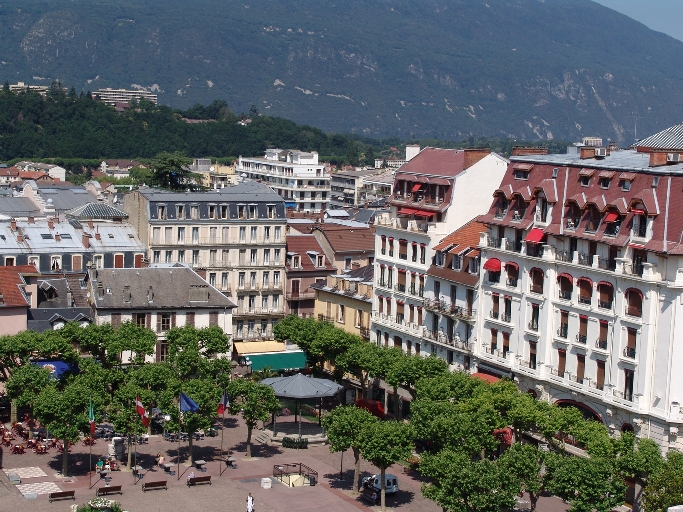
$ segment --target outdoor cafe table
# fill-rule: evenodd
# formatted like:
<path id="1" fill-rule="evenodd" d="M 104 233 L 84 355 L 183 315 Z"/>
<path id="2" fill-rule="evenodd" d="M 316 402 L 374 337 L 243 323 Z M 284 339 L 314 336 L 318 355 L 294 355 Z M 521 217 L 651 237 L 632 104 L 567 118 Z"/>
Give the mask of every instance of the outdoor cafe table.
<path id="1" fill-rule="evenodd" d="M 206 465 L 206 461 L 202 460 L 196 460 L 194 463 L 195 467 L 200 471 L 205 473 L 206 469 L 204 466 Z"/>

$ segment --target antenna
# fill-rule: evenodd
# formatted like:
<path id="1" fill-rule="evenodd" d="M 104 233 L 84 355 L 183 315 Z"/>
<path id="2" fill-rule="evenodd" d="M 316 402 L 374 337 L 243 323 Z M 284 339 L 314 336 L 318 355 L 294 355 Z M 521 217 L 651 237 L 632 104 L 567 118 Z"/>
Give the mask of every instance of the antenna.
<path id="1" fill-rule="evenodd" d="M 626 116 L 634 119 L 634 144 L 638 142 L 637 133 L 637 120 L 642 118 L 642 116 L 637 116 L 635 111 L 634 113 L 633 111 L 632 115 Z"/>

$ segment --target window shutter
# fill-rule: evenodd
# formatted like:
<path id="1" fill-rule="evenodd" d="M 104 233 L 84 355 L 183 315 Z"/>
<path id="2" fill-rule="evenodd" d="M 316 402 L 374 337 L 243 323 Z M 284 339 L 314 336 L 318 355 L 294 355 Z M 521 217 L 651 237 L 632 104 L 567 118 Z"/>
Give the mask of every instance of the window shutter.
<path id="1" fill-rule="evenodd" d="M 195 313 L 193 312 L 189 312 L 187 313 L 186 314 L 186 325 L 194 327 L 195 325 Z"/>
<path id="2" fill-rule="evenodd" d="M 162 315 L 161 313 L 157 313 L 156 318 L 157 316 L 157 330 L 156 328 L 157 333 L 163 332 L 162 331 Z"/>
<path id="3" fill-rule="evenodd" d="M 120 326 L 121 322 L 121 314 L 119 313 L 112 313 L 111 319 L 111 323 L 112 327 L 116 329 Z"/>
<path id="4" fill-rule="evenodd" d="M 151 314 L 149 313 L 148 312 L 145 316 L 145 325 L 147 329 L 151 329 Z"/>
<path id="5" fill-rule="evenodd" d="M 176 312 L 172 312 L 171 315 L 171 328 L 177 327 L 176 326 Z"/>

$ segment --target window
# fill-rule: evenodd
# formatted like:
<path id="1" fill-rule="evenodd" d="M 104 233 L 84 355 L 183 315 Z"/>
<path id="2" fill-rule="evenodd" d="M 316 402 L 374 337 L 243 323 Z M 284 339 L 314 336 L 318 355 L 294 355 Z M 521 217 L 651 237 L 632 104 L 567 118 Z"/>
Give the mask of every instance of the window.
<path id="1" fill-rule="evenodd" d="M 171 329 L 172 325 L 172 317 L 174 317 L 174 313 L 157 313 L 157 332 L 166 332 Z"/>
<path id="2" fill-rule="evenodd" d="M 279 271 L 275 271 L 274 273 L 273 271 L 273 281 L 275 287 L 279 286 L 280 282 L 280 273 Z"/>
<path id="3" fill-rule="evenodd" d="M 296 255 L 292 257 L 292 268 L 300 268 L 300 256 Z"/>
<path id="4" fill-rule="evenodd" d="M 600 178 L 599 179 L 599 184 L 600 188 L 605 189 L 609 189 L 611 179 L 606 177 L 602 177 Z"/>
<path id="5" fill-rule="evenodd" d="M 164 205 L 159 205 L 157 208 L 157 215 L 158 219 L 163 220 L 167 220 L 166 206 Z"/>
<path id="6" fill-rule="evenodd" d="M 625 369 L 624 372 L 624 388 L 623 395 L 624 399 L 629 401 L 633 401 L 633 392 L 634 378 L 634 374 L 633 370 Z"/>
<path id="7" fill-rule="evenodd" d="M 263 252 L 263 264 L 265 265 L 269 265 L 270 261 L 270 249 L 264 249 Z"/>
<path id="8" fill-rule="evenodd" d="M 636 358 L 636 344 L 637 330 L 634 328 L 627 328 L 627 333 L 626 346 L 624 352 L 624 356 L 630 358 Z"/>
<path id="9" fill-rule="evenodd" d="M 277 295 L 273 295 L 272 300 L 272 307 L 274 312 L 278 310 L 279 306 L 279 296 Z"/>
<path id="10" fill-rule="evenodd" d="M 165 263 L 171 263 L 172 261 L 172 259 L 173 251 L 168 250 L 166 251 L 165 252 Z"/>
<path id="11" fill-rule="evenodd" d="M 267 210 L 268 218 L 271 219 L 275 219 L 276 209 L 275 205 L 267 205 Z"/>
<path id="12" fill-rule="evenodd" d="M 324 267 L 325 265 L 324 260 L 324 256 L 322 255 L 317 255 L 316 258 L 316 266 L 319 267 Z"/>
<path id="13" fill-rule="evenodd" d="M 633 232 L 632 236 L 640 238 L 646 238 L 647 234 L 647 216 L 643 213 L 639 213 L 634 215 L 633 220 Z"/>
<path id="14" fill-rule="evenodd" d="M 224 290 L 228 289 L 229 278 L 229 274 L 227 272 L 223 272 L 222 274 L 221 283 L 221 288 Z"/>
<path id="15" fill-rule="evenodd" d="M 169 245 L 173 243 L 173 228 L 171 227 L 167 227 L 165 228 L 164 229 L 164 243 Z"/>
<path id="16" fill-rule="evenodd" d="M 82 264 L 82 256 L 72 256 L 72 270 L 81 270 Z M 29 256 L 28 260 L 28 264 L 34 266 L 38 271 L 40 268 L 40 256 Z M 78 263 L 78 265 L 75 264 Z"/>
<path id="17" fill-rule="evenodd" d="M 579 296 L 579 303 L 587 305 L 590 305 L 592 301 L 592 292 L 593 290 L 592 283 L 589 279 L 583 278 L 578 278 Z"/>
<path id="18" fill-rule="evenodd" d="M 538 294 L 542 294 L 543 292 L 544 278 L 544 274 L 542 270 L 537 268 L 533 268 L 535 269 L 531 269 L 530 274 L 531 281 L 530 286 L 530 292 Z"/>
<path id="19" fill-rule="evenodd" d="M 626 300 L 625 313 L 627 315 L 635 317 L 642 317 L 642 303 L 643 297 L 641 291 L 633 288 L 626 289 L 625 296 Z"/>
<path id="20" fill-rule="evenodd" d="M 176 219 L 180 220 L 184 220 L 185 218 L 185 206 L 183 205 L 176 205 Z"/>
<path id="21" fill-rule="evenodd" d="M 192 205 L 190 210 L 191 212 L 191 219 L 195 220 L 199 219 L 199 206 L 197 205 Z"/>
<path id="22" fill-rule="evenodd" d="M 558 274 L 559 295 L 559 299 L 564 300 L 571 300 L 572 296 L 573 288 L 573 282 L 572 277 L 564 273 Z"/>
<path id="23" fill-rule="evenodd" d="M 631 187 L 631 182 L 632 181 L 628 180 L 623 179 L 625 180 L 620 180 L 619 185 L 622 191 L 630 191 Z"/>
<path id="24" fill-rule="evenodd" d="M 563 378 L 566 370 L 566 349 L 558 349 L 558 356 L 557 375 L 561 378 Z"/>
<path id="25" fill-rule="evenodd" d="M 143 328 L 147 327 L 147 315 L 144 313 L 135 313 L 131 316 L 133 316 L 133 321 L 137 327 L 139 327 Z"/>
<path id="26" fill-rule="evenodd" d="M 269 288 L 269 273 L 270 272 L 266 271 L 262 273 L 262 282 L 264 290 Z"/>
<path id="27" fill-rule="evenodd" d="M 490 313 L 490 317 L 494 319 L 498 319 L 499 317 L 499 296 L 496 292 L 495 294 L 492 294 L 492 309 Z"/>
<path id="28" fill-rule="evenodd" d="M 93 263 L 95 267 L 96 268 L 101 269 L 99 268 L 104 268 L 104 256 L 102 255 L 97 255 L 93 256 Z M 155 260 L 158 264 L 160 257 L 160 251 L 154 251 L 154 256 Z"/>
<path id="29" fill-rule="evenodd" d="M 209 273 L 209 283 L 210 285 L 215 287 L 216 285 L 216 273 Z"/>
<path id="30" fill-rule="evenodd" d="M 560 310 L 560 322 L 558 330 L 558 337 L 565 339 L 568 337 L 568 324 L 569 312 L 565 310 Z"/>
<path id="31" fill-rule="evenodd" d="M 528 180 L 530 172 L 527 170 L 516 169 L 514 172 L 514 178 L 517 180 Z"/>
<path id="32" fill-rule="evenodd" d="M 394 255 L 394 240 L 391 236 L 388 240 L 388 245 L 389 251 L 388 255 L 389 257 L 393 257 Z"/>
<path id="33" fill-rule="evenodd" d="M 354 324 L 356 328 L 363 326 L 363 311 L 361 310 L 356 310 L 355 313 Z"/>
<path id="34" fill-rule="evenodd" d="M 185 325 L 190 326 L 194 327 L 195 325 L 195 312 L 187 312 L 185 316 Z"/>
<path id="35" fill-rule="evenodd" d="M 228 249 L 223 249 L 221 254 L 222 258 L 221 257 L 222 265 L 224 266 L 228 266 L 230 262 L 230 254 Z"/>
<path id="36" fill-rule="evenodd" d="M 597 286 L 598 290 L 599 298 L 599 307 L 603 309 L 611 309 L 613 301 L 613 288 L 611 284 L 606 282 L 599 282 Z"/>
<path id="37" fill-rule="evenodd" d="M 381 246 L 380 251 L 382 255 L 385 255 L 386 253 L 386 236 L 382 235 L 381 238 Z"/>
<path id="38" fill-rule="evenodd" d="M 180 245 L 181 244 L 185 242 L 185 228 L 183 227 L 179 227 L 177 233 L 177 241 Z"/>
<path id="39" fill-rule="evenodd" d="M 209 231 L 210 237 L 209 236 L 209 241 L 213 244 L 217 243 L 217 227 L 210 227 Z"/>
<path id="40" fill-rule="evenodd" d="M 220 215 L 221 219 L 228 219 L 229 217 L 229 209 L 227 205 L 220 205 Z"/>
<path id="41" fill-rule="evenodd" d="M 278 249 L 274 249 L 274 261 L 276 264 L 280 264 L 281 258 L 281 249 L 277 248 Z"/>
<path id="42" fill-rule="evenodd" d="M 200 263 L 200 251 L 198 250 L 193 250 L 192 253 L 192 264 L 195 265 L 199 265 Z"/>
<path id="43" fill-rule="evenodd" d="M 178 257 L 177 261 L 180 263 L 184 263 L 185 261 L 185 251 L 183 250 L 179 250 L 178 253 Z"/>
<path id="44" fill-rule="evenodd" d="M 246 219 L 246 209 L 245 205 L 238 205 L 238 218 L 242 220 Z"/>
<path id="45" fill-rule="evenodd" d="M 536 353 L 537 346 L 536 348 L 536 342 L 532 341 L 529 341 L 529 368 L 535 370 L 537 365 L 536 358 L 537 354 Z"/>
<path id="46" fill-rule="evenodd" d="M 251 227 L 250 232 L 250 241 L 252 242 L 256 242 L 258 237 L 258 228 L 254 226 L 255 227 Z"/>
<path id="47" fill-rule="evenodd" d="M 257 206 L 255 205 L 250 205 L 249 208 L 249 218 L 252 219 L 257 219 L 258 217 L 258 213 Z"/>
<path id="48" fill-rule="evenodd" d="M 426 246 L 423 244 L 421 244 L 420 247 L 420 262 L 421 264 L 425 264 L 426 260 Z"/>
<path id="49" fill-rule="evenodd" d="M 192 227 L 192 243 L 194 244 L 199 243 L 199 228 L 197 227 Z"/>
<path id="50" fill-rule="evenodd" d="M 337 308 L 337 321 L 340 323 L 344 323 L 345 306 L 341 304 L 339 304 Z"/>
<path id="51" fill-rule="evenodd" d="M 599 320 L 599 335 L 596 341 L 596 347 L 603 350 L 607 350 L 608 346 L 608 322 L 605 320 Z"/>
<path id="52" fill-rule="evenodd" d="M 537 332 L 539 329 L 540 305 L 533 303 L 535 304 L 531 304 L 531 318 L 528 326 L 529 330 Z"/>
<path id="53" fill-rule="evenodd" d="M 161 261 L 161 251 L 156 250 L 154 251 L 153 252 L 153 263 L 160 263 Z"/>
<path id="54" fill-rule="evenodd" d="M 490 343 L 490 353 L 494 353 L 497 349 L 497 345 L 498 331 L 497 329 L 491 329 L 490 332 L 491 336 Z"/>
<path id="55" fill-rule="evenodd" d="M 507 199 L 503 194 L 499 194 L 497 202 L 496 211 L 494 215 L 495 218 L 502 219 L 506 215 L 509 208 L 509 203 Z"/>
<path id="56" fill-rule="evenodd" d="M 597 360 L 596 384 L 596 388 L 600 390 L 604 390 L 605 372 L 605 360 Z"/>
<path id="57" fill-rule="evenodd" d="M 452 270 L 456 271 L 460 271 L 462 266 L 462 259 L 461 255 L 453 255 L 451 263 L 451 266 Z"/>
<path id="58" fill-rule="evenodd" d="M 212 311 L 214 312 L 209 312 L 209 326 L 217 326 L 218 324 L 218 316 L 219 316 L 218 312 Z"/>
<path id="59" fill-rule="evenodd" d="M 275 228 L 274 235 L 275 241 L 278 242 L 281 240 L 281 228 L 280 226 L 276 226 Z"/>
<path id="60" fill-rule="evenodd" d="M 212 219 L 216 219 L 216 205 L 209 205 L 209 218 Z"/>
<path id="61" fill-rule="evenodd" d="M 579 180 L 582 187 L 588 187 L 590 184 L 590 176 L 580 176 Z"/>
<path id="62" fill-rule="evenodd" d="M 586 344 L 587 340 L 588 317 L 585 315 L 579 315 L 579 327 L 578 332 L 576 338 L 577 343 L 584 345 Z"/>
<path id="63" fill-rule="evenodd" d="M 153 227 L 152 232 L 152 239 L 153 243 L 157 244 L 161 243 L 161 228 L 159 227 Z"/>
<path id="64" fill-rule="evenodd" d="M 446 259 L 446 254 L 442 251 L 436 251 L 436 259 L 435 263 L 437 266 L 444 267 Z"/>
<path id="65" fill-rule="evenodd" d="M 258 250 L 256 249 L 251 249 L 250 256 L 250 264 L 253 265 L 257 265 L 258 259 L 257 260 Z"/>
<path id="66" fill-rule="evenodd" d="M 265 226 L 264 229 L 264 242 L 270 242 L 271 230 L 269 226 Z"/>
<path id="67" fill-rule="evenodd" d="M 263 312 L 267 312 L 268 308 L 268 304 L 269 296 L 267 295 L 263 295 L 262 298 L 262 310 Z"/>
<path id="68" fill-rule="evenodd" d="M 480 261 L 478 257 L 470 257 L 469 260 L 468 268 L 468 272 L 471 274 L 479 274 L 479 267 Z"/>
<path id="69" fill-rule="evenodd" d="M 257 272 L 251 272 L 250 275 L 250 287 L 251 289 L 255 289 L 257 285 Z"/>
<path id="70" fill-rule="evenodd" d="M 244 289 L 245 285 L 245 279 L 246 275 L 245 272 L 239 272 L 238 277 L 238 286 L 240 289 Z"/>

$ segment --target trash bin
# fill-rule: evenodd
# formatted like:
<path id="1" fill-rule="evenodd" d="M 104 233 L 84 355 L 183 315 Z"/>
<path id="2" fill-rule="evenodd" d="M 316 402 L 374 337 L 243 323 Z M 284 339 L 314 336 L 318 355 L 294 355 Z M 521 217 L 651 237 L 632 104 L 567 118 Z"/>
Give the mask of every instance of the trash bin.
<path id="1" fill-rule="evenodd" d="M 316 484 L 316 477 L 315 475 L 311 475 L 309 478 L 310 486 L 315 486 Z"/>

